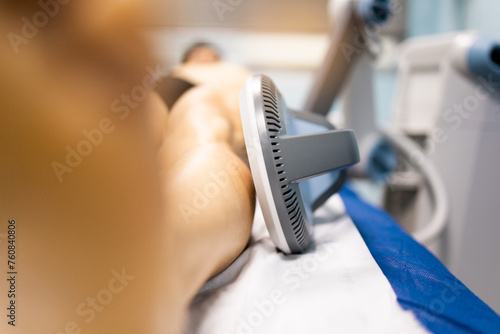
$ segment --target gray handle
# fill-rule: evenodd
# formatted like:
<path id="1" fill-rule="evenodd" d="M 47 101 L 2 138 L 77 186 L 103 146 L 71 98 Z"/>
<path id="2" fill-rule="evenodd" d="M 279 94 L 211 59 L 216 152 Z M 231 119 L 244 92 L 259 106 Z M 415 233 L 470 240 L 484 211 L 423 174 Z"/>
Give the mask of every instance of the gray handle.
<path id="1" fill-rule="evenodd" d="M 294 182 L 298 182 L 333 170 L 345 168 L 359 162 L 359 152 L 355 136 L 353 130 L 333 130 L 324 132 L 312 134 L 292 136 L 284 136 L 280 137 L 280 148 L 282 152 L 283 163 L 285 167 L 288 179 Z"/>
<path id="2" fill-rule="evenodd" d="M 323 115 L 327 115 L 334 101 L 338 96 L 343 85 L 354 64 L 361 54 L 366 49 L 358 46 L 365 46 L 366 40 L 365 35 L 359 33 L 363 27 L 363 23 L 355 14 L 354 2 L 350 0 L 346 12 L 337 23 L 331 39 L 330 47 L 322 64 L 316 74 L 315 80 L 306 102 L 304 109 L 316 113 Z"/>
<path id="3" fill-rule="evenodd" d="M 389 0 L 364 0 L 362 1 L 349 1 L 346 11 L 335 25 L 332 35 L 329 49 L 320 68 L 317 73 L 311 90 L 309 93 L 304 109 L 316 113 L 323 115 L 327 115 L 334 101 L 338 96 L 342 88 L 346 83 L 349 75 L 357 62 L 357 59 L 368 50 L 369 37 L 365 30 L 367 26 L 377 26 L 385 24 L 389 19 L 391 15 L 391 6 Z"/>

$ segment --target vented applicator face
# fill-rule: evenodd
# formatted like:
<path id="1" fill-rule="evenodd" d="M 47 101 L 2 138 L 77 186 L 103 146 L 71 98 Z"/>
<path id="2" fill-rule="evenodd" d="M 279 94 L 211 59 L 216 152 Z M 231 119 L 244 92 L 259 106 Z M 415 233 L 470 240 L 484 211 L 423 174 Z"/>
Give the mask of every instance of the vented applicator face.
<path id="1" fill-rule="evenodd" d="M 263 114 L 265 121 L 265 126 L 261 131 L 267 135 L 270 150 L 265 150 L 268 156 L 267 160 L 275 167 L 269 169 L 270 178 L 278 181 L 279 189 L 277 189 L 278 196 L 275 200 L 280 221 L 287 221 L 290 223 L 282 227 L 284 231 L 286 239 L 292 253 L 301 252 L 309 246 L 310 241 L 311 223 L 306 212 L 298 184 L 299 183 L 292 183 L 288 177 L 287 168 L 283 155 L 281 137 L 287 134 L 284 111 L 286 106 L 280 94 L 270 79 L 262 76 L 261 87 Z"/>
<path id="2" fill-rule="evenodd" d="M 259 202 L 271 237 L 276 246 L 285 253 L 301 253 L 307 249 L 312 238 L 311 208 L 306 207 L 298 183 L 311 177 L 323 174 L 333 170 L 347 167 L 359 161 L 359 156 L 356 142 L 353 132 L 348 130 L 335 130 L 303 135 L 295 135 L 286 127 L 292 116 L 288 111 L 283 98 L 271 80 L 267 76 L 258 75 L 249 78 L 240 96 L 240 108 L 247 152 Z"/>
<path id="3" fill-rule="evenodd" d="M 241 108 L 245 138 L 250 164 L 260 203 L 271 237 L 279 249 L 286 253 L 299 253 L 305 250 L 310 244 L 312 227 L 305 210 L 298 183 L 291 183 L 289 179 L 281 145 L 281 137 L 287 134 L 284 111 L 286 107 L 280 94 L 271 80 L 263 76 L 250 78 L 248 89 L 242 92 L 241 102 Z"/>

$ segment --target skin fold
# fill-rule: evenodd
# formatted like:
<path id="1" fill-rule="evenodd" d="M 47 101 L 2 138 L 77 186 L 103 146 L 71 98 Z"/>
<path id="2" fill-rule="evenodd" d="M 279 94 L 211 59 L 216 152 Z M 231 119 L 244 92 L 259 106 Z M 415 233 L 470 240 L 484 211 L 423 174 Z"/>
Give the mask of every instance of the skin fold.
<path id="1" fill-rule="evenodd" d="M 7 233 L 7 220 L 15 218 L 17 226 L 17 246 L 16 328 L 1 320 L 0 333 L 180 333 L 189 303 L 205 281 L 225 268 L 242 252 L 248 242 L 255 205 L 255 195 L 250 171 L 245 161 L 245 151 L 238 106 L 238 95 L 249 72 L 245 69 L 218 61 L 201 63 L 186 63 L 176 69 L 176 75 L 199 85 L 182 96 L 170 111 L 161 99 L 145 82 L 151 82 L 148 68 L 156 68 L 156 64 L 137 28 L 147 8 L 145 1 L 75 0 L 60 6 L 58 14 L 31 39 L 19 45 L 17 52 L 8 38 L 0 39 L 0 112 L 2 118 L 0 136 L 0 235 Z M 36 1 L 0 1 L 0 25 L 2 37 L 14 32 L 21 36 L 22 17 L 30 18 L 40 9 Z M 5 292 L 10 289 L 3 275 L 0 284 L 2 310 L 9 301 Z M 0 263 L 7 263 L 6 238 L 0 238 Z M 129 100 L 139 86 L 148 93 L 138 100 Z M 86 152 L 77 159 L 68 152 L 77 152 Z M 128 102 L 120 102 L 124 94 L 129 96 Z"/>

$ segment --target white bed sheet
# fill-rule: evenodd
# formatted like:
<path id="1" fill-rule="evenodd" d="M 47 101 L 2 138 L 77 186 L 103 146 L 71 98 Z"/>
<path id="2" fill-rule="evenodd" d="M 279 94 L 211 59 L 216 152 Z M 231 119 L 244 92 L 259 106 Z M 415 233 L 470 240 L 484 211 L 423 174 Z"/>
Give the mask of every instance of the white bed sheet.
<path id="1" fill-rule="evenodd" d="M 228 269 L 207 283 L 192 303 L 186 333 L 195 334 L 312 333 L 395 333 L 400 334 L 427 333 L 426 329 L 422 326 L 411 312 L 403 310 L 397 302 L 395 294 L 386 278 L 376 263 L 351 219 L 347 216 L 341 197 L 335 194 L 315 215 L 314 244 L 306 254 L 286 256 L 276 250 L 267 232 L 261 212 L 257 207 L 252 234 L 252 239 L 248 248 Z"/>

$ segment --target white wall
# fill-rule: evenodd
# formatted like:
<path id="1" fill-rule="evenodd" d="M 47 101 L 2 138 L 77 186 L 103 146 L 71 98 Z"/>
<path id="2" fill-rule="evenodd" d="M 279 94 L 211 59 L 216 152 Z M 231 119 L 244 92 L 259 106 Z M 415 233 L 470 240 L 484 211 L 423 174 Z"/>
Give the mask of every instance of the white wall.
<path id="1" fill-rule="evenodd" d="M 408 25 L 408 36 L 419 36 L 468 29 L 473 29 L 500 40 L 500 1 L 496 0 L 409 0 Z"/>
<path id="2" fill-rule="evenodd" d="M 468 7 L 467 24 L 468 28 L 476 29 L 489 36 L 495 38 L 500 41 L 500 0 L 475 0 L 471 1 L 469 0 Z"/>

